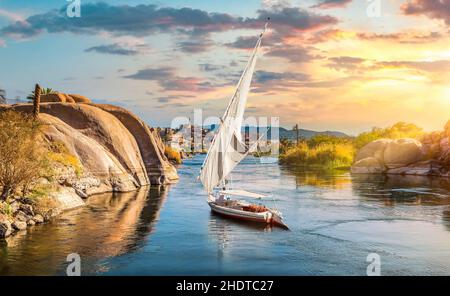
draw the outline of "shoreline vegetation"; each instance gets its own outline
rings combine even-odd
[[[427,133],[421,128],[414,124],[402,122],[399,122],[387,128],[374,128],[371,130],[360,134],[355,137],[339,137],[328,135],[317,135],[307,140],[302,139],[297,143],[286,140],[280,140],[280,148],[279,163],[283,165],[307,169],[336,170],[350,170],[357,160],[362,159],[361,152],[370,144],[379,141],[397,141],[400,139],[410,139],[422,147],[422,143],[429,144],[433,148],[425,147],[421,150],[421,160],[430,161],[439,157],[440,150],[445,150],[445,147],[441,148],[435,146],[439,146],[450,124],[448,124],[443,132],[435,132]]]
[[[33,116],[13,111],[0,112],[0,238],[9,236],[15,231],[26,229],[27,227],[47,221],[54,215],[58,205],[57,201],[48,196],[49,192],[53,189],[51,183],[55,173],[53,169],[55,162],[66,163],[66,155],[49,147],[43,148],[46,144],[41,137],[44,125]]]

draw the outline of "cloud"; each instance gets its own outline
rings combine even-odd
[[[439,60],[435,61],[384,61],[376,63],[375,68],[407,68],[419,70],[429,72],[439,72],[448,73],[450,70],[450,60]]]
[[[337,22],[336,18],[329,16],[312,13],[297,7],[279,7],[272,9],[261,9],[257,11],[257,16],[253,18],[246,18],[234,16],[224,13],[207,12],[199,9],[183,8],[159,7],[155,5],[143,5],[131,6],[127,5],[115,6],[100,2],[101,3],[87,3],[83,4],[82,18],[67,18],[66,13],[66,7],[31,16],[23,21],[16,21],[0,29],[0,34],[21,38],[29,38],[44,32],[52,33],[65,32],[80,34],[95,34],[106,32],[117,35],[147,36],[156,33],[175,33],[197,37],[203,37],[212,32],[221,32],[233,29],[260,29],[270,16],[271,20],[271,27],[279,33],[286,34],[319,28]]]
[[[297,86],[302,82],[310,79],[309,75],[303,73],[289,72],[281,72],[259,71],[254,72],[254,87],[252,92],[259,93],[265,93],[271,91],[286,91],[290,88],[293,88]]]
[[[309,75],[303,73],[285,72],[278,72],[260,71],[256,71],[254,75],[255,75],[255,79],[256,83],[261,83],[263,84],[268,82],[277,81],[281,81],[282,83],[288,81],[301,81],[309,79]]]
[[[252,49],[255,47],[258,37],[256,36],[240,36],[234,41],[229,43],[225,43],[225,46],[233,48],[242,49]]]
[[[358,72],[365,69],[364,62],[366,62],[366,60],[362,58],[345,56],[342,56],[338,57],[334,57],[327,59],[330,61],[327,65],[328,67],[339,71],[343,70],[349,72]]]
[[[143,69],[138,71],[134,74],[126,76],[123,77],[125,78],[137,80],[152,80],[156,81],[171,78],[174,76],[174,68],[168,67],[164,67],[160,68],[151,68]]]
[[[224,69],[225,68],[224,66],[216,65],[209,63],[203,63],[198,65],[200,70],[207,72],[212,72]]]
[[[10,25],[2,28],[0,31],[0,35],[8,36],[9,37],[20,40],[27,39],[31,38],[41,33],[43,30],[35,27],[31,24],[26,21],[16,21]]]
[[[259,20],[261,24],[270,18],[270,27],[283,37],[295,35],[296,33],[319,29],[325,26],[335,24],[339,21],[334,17],[327,15],[322,15],[314,13],[298,7],[282,7],[272,10],[258,10],[258,16],[256,20]]]
[[[112,44],[102,45],[91,47],[86,49],[85,52],[95,52],[103,54],[119,55],[128,56],[132,56],[142,54],[148,52],[149,48],[147,45],[143,44],[138,45],[133,47],[128,47],[125,45],[119,43],[116,43]]]
[[[24,21],[24,17],[22,15],[12,12],[9,11],[4,9],[0,9],[0,17],[3,17],[11,21],[17,22],[20,21]]]
[[[291,6],[291,1],[289,0],[262,0],[261,3],[263,8],[267,9],[271,9],[279,7],[287,7]]]
[[[301,87],[310,88],[328,88],[343,87],[349,83],[351,83],[357,81],[363,81],[365,77],[357,76],[347,76],[349,77],[344,77],[326,80],[311,81],[305,82],[300,85]]]
[[[313,43],[313,44],[317,43],[326,42],[332,40],[340,40],[348,37],[351,32],[347,32],[339,29],[325,29],[313,33],[311,37],[309,37],[306,41],[309,43]]]
[[[293,63],[298,63],[307,62],[315,58],[314,56],[310,54],[308,50],[302,47],[289,45],[280,45],[272,48],[266,55],[269,56],[284,58]]]
[[[442,72],[444,73],[450,71],[450,60],[422,61],[381,61],[369,60],[357,57],[341,56],[339,57],[334,57],[327,59],[330,61],[327,66],[336,70],[342,70],[348,72],[357,72],[361,73],[365,71],[370,71],[386,69],[398,69],[402,68],[432,73],[435,72]]]
[[[161,88],[166,91],[176,91],[199,92],[204,92],[213,90],[216,86],[206,81],[206,82],[196,77],[182,77],[177,75],[175,68],[169,67],[162,67],[160,68],[150,68],[142,69],[131,75],[123,76],[123,78],[138,80],[154,81],[158,83]]]
[[[84,3],[82,10],[82,18],[67,18],[66,13],[66,7],[49,11],[45,13],[33,15],[27,18],[25,22],[15,22],[1,29],[1,33],[8,35],[12,34],[29,37],[34,36],[44,31],[51,33],[66,32],[91,34],[102,32],[109,32],[118,35],[144,36],[156,33],[172,32],[178,28],[180,33],[195,34],[205,34],[209,32],[222,31],[241,26],[250,25],[251,21],[247,22],[242,18],[223,13],[212,13],[197,9],[187,8],[181,8],[159,7],[155,5],[142,5],[132,6],[126,5],[114,6],[101,2],[99,3]]]
[[[411,0],[406,3],[402,4],[401,11],[406,15],[425,15],[430,18],[444,20],[447,25],[450,25],[450,0]]]
[[[346,7],[350,2],[351,4],[352,0],[321,0],[319,3],[311,7],[325,9],[341,7]]]
[[[361,32],[356,35],[359,39],[372,41],[373,40],[380,40],[395,41],[400,43],[411,44],[415,44],[433,42],[438,40],[444,37],[441,33],[437,32],[421,33],[405,32],[383,34],[367,33]]]
[[[199,53],[204,52],[211,48],[214,44],[211,40],[207,39],[198,39],[196,40],[192,40],[178,41],[177,44],[177,48],[183,52],[188,53]]]
[[[258,39],[258,36],[254,35],[252,36],[239,36],[236,40],[232,42],[226,43],[224,45],[230,48],[249,50],[252,50],[255,46]],[[277,32],[275,31],[276,32],[271,32],[266,34],[263,39],[262,46],[263,47],[271,47],[278,44],[282,44],[283,42],[283,36]]]
[[[190,98],[194,98],[196,96],[185,95],[181,95],[183,96],[164,96],[153,98],[155,100],[160,103],[167,103],[182,99]]]

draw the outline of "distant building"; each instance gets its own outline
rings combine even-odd
[[[203,127],[195,125],[185,124],[176,129],[164,128],[160,130],[161,137],[166,145],[180,151],[197,153],[200,152],[206,152],[209,148],[213,140],[215,132],[217,132],[218,125],[214,124],[210,126]],[[278,144],[277,139],[271,139],[271,133],[267,131],[267,127],[260,130],[254,127],[250,128],[247,128],[247,132],[242,128],[242,140],[248,147],[252,147],[251,152],[267,152],[273,150],[273,146]],[[258,145],[254,145],[257,139],[259,139]]]

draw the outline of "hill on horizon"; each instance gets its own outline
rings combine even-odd
[[[348,137],[350,136],[342,132],[336,131],[316,131],[305,129],[299,129],[299,137],[305,139],[309,139],[315,136],[320,135],[326,135],[338,137]],[[286,139],[290,140],[295,141],[297,136],[295,130],[289,130],[283,127],[279,127],[279,139]],[[249,126],[249,131],[251,135],[257,135],[257,127],[253,126]],[[202,127],[206,129],[212,130],[216,129],[219,125],[212,125]],[[267,127],[260,127],[260,132],[266,132]],[[268,138],[271,139],[271,133],[269,129],[268,134]],[[244,134],[246,127],[242,127],[242,134]]]
[[[316,131],[304,129],[299,129],[299,136],[300,138],[309,139],[315,136],[320,135],[325,135],[339,137],[348,137],[350,136],[342,132],[336,131]],[[297,135],[295,130],[290,130],[280,127],[279,130],[279,135],[280,139],[283,139],[296,140]]]

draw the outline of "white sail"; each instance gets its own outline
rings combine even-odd
[[[241,137],[241,132],[243,117],[252,78],[257,58],[257,54],[261,44],[263,33],[259,37],[253,52],[239,81],[235,92],[229,103],[224,115],[221,119],[221,123],[203,164],[200,174],[200,178],[206,191],[209,193],[225,179],[235,167],[247,154],[249,150],[242,142]]]

